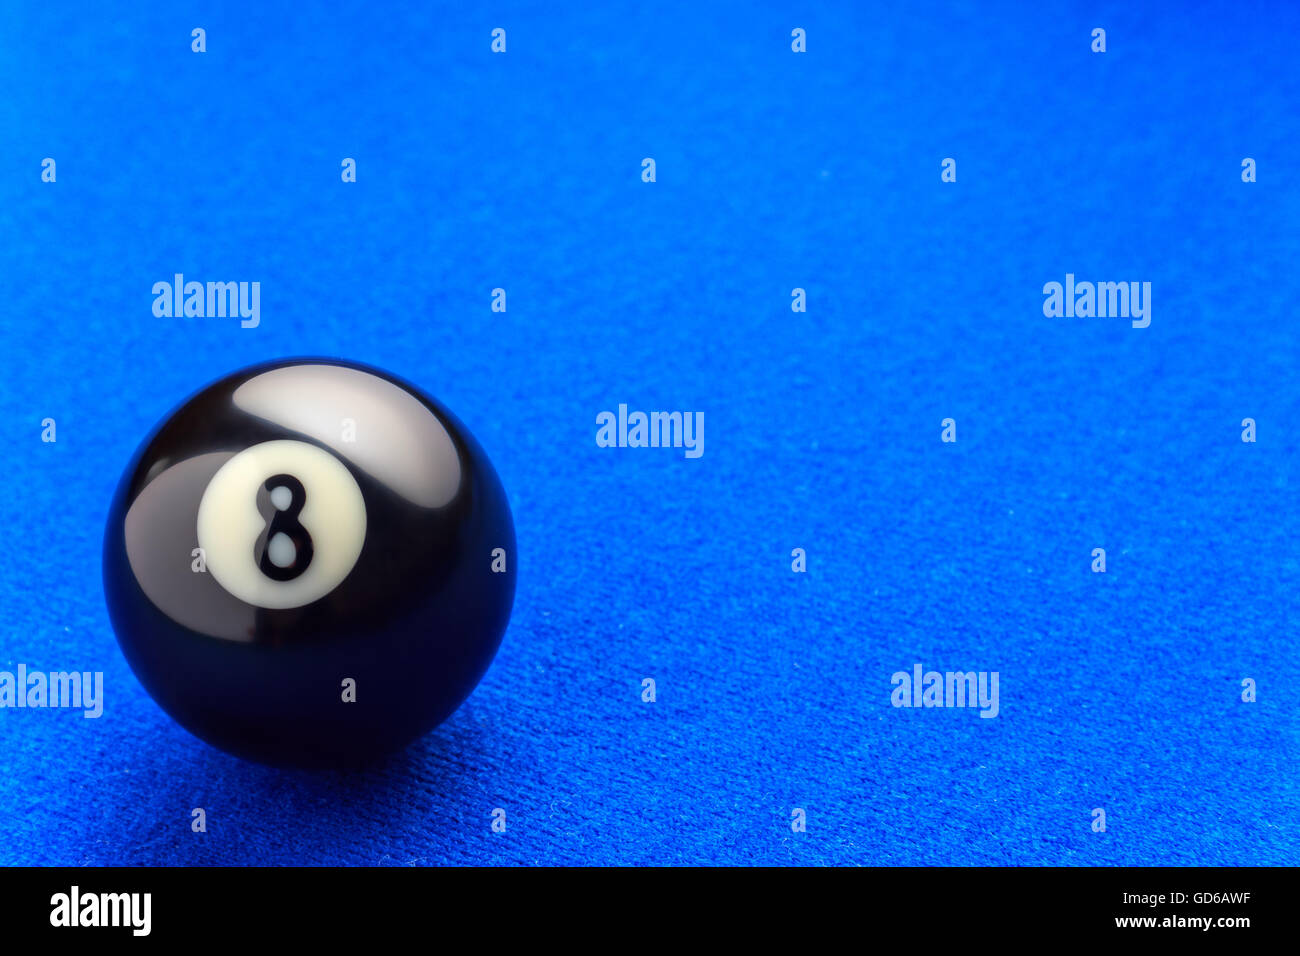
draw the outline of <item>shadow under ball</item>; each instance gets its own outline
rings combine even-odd
[[[333,359],[300,359],[256,365],[217,381],[181,405],[146,438],[126,468],[110,507],[104,543],[104,589],[117,640],[139,681],[166,712],[197,737],[238,756],[274,765],[320,767],[361,765],[404,747],[446,719],[470,694],[494,658],[512,611],[516,570],[514,527],[505,492],[482,447],[447,409],[416,387],[377,369]]]

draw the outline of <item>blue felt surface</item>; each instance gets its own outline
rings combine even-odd
[[[454,4],[423,9],[371,1],[326,5],[18,5],[0,36],[0,273],[5,287],[0,406],[7,458],[0,508],[0,667],[103,671],[107,709],[98,721],[57,710],[0,710],[0,863],[1273,864],[1299,862],[1296,444],[1299,15],[1293,3],[1061,4]],[[116,646],[103,606],[99,549],[109,495],[136,442],[177,400],[237,366],[292,354],[336,354],[386,367],[439,395],[482,440],[509,491],[519,536],[520,594],[502,652],[475,694],[448,723],[386,766],[360,775],[282,773],[227,757],[184,733],[143,693]],[[595,414],[619,405],[705,412],[705,454],[595,447]],[[151,286],[179,271],[194,279],[261,281],[261,325],[153,316]],[[999,671],[1001,713],[890,707],[891,674],[920,662],[928,669]],[[1065,277],[1152,282],[1153,322],[1044,317],[1041,288]],[[489,52],[491,28],[508,30],[507,54]],[[358,159],[358,183],[340,182],[341,158]],[[191,808],[207,808],[208,833],[190,832]],[[1107,548],[1108,573],[1090,573],[1092,548]],[[958,159],[958,182],[940,183],[942,158]],[[808,53],[789,51],[792,28],[808,30]],[[943,418],[958,420],[958,443],[939,442]],[[207,28],[207,53],[190,52],[192,27]],[[808,573],[791,573],[793,547],[808,549]],[[1108,29],[1107,53],[1089,51],[1095,26]],[[1239,180],[1245,156],[1258,160],[1258,183]],[[1242,418],[1258,421],[1258,443],[1240,441]],[[808,290],[808,312],[790,311],[792,288]],[[507,289],[508,312],[489,311],[494,287]],[[40,442],[44,417],[57,419],[57,443]],[[1239,700],[1244,677],[1258,681],[1258,702]],[[640,701],[642,678],[657,680],[657,703]],[[39,181],[45,156],[57,159],[57,182]],[[640,181],[645,156],[657,159],[657,183]],[[807,810],[807,833],[791,831],[792,808]]]

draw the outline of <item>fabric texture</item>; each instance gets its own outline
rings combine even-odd
[[[0,526],[0,667],[104,672],[105,714],[0,709],[0,862],[52,864],[1293,864],[1298,862],[1296,400],[1298,8],[1281,2],[1138,9],[1129,4],[523,4],[415,5],[370,1],[327,4],[20,6],[1,35],[0,271],[6,285],[0,393],[7,452]],[[171,408],[207,383],[255,360],[326,354],[372,363],[418,383],[447,404],[483,443],[508,490],[518,533],[519,595],[501,653],[472,697],[448,722],[399,756],[365,773],[296,773],[255,766],[217,752],[176,726],[142,690],[119,652],[104,609],[99,557],[109,497],[134,447]],[[261,321],[154,316],[152,286],[179,273],[200,281],[259,281]],[[704,412],[704,451],[596,447],[596,415],[628,409]],[[1000,710],[891,707],[892,674],[924,670],[999,672]],[[1045,317],[1043,286],[1077,280],[1151,282],[1151,319]],[[1107,52],[1091,52],[1092,28],[1107,29]],[[190,831],[193,808],[207,810],[207,833]],[[1243,158],[1257,160],[1258,182],[1241,182]],[[192,28],[206,29],[206,53],[191,52]],[[807,30],[807,53],[791,52],[794,28]],[[1107,572],[1091,572],[1093,548],[1106,549]]]

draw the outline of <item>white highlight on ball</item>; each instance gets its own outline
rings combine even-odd
[[[306,442],[277,440],[253,446],[232,457],[216,472],[202,495],[197,516],[197,541],[205,553],[208,571],[225,590],[246,603],[262,608],[283,609],[302,606],[324,597],[342,583],[356,563],[364,543],[367,524],[365,502],[358,485],[345,465],[330,453]],[[306,498],[297,520],[312,538],[313,556],[304,573],[288,581],[276,581],[264,574],[255,560],[255,543],[268,524],[257,506],[258,493],[268,478],[278,474],[293,475],[303,484]],[[268,544],[267,558],[279,568],[293,564],[296,548],[288,536],[276,533]],[[271,489],[272,504],[282,511],[292,503],[292,494],[287,487]]]
[[[359,370],[341,366],[306,364],[277,368],[250,378],[236,389],[231,398],[238,409],[322,442],[414,504],[428,508],[440,508],[450,503],[458,492],[462,478],[461,462],[451,437],[439,419],[413,395],[389,381]],[[341,421],[355,421],[355,436],[348,442],[339,442]]]

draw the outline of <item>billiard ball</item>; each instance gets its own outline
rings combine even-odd
[[[437,401],[409,383],[374,368],[332,359],[299,359],[249,367],[208,386],[177,408],[145,439],[127,466],[110,506],[104,543],[103,582],[110,617],[124,655],[145,689],[177,722],[203,740],[239,756],[280,766],[325,767],[363,764],[402,748],[446,719],[474,689],[499,647],[513,604],[517,563],[513,523],[505,492],[487,456],[462,423]]]

